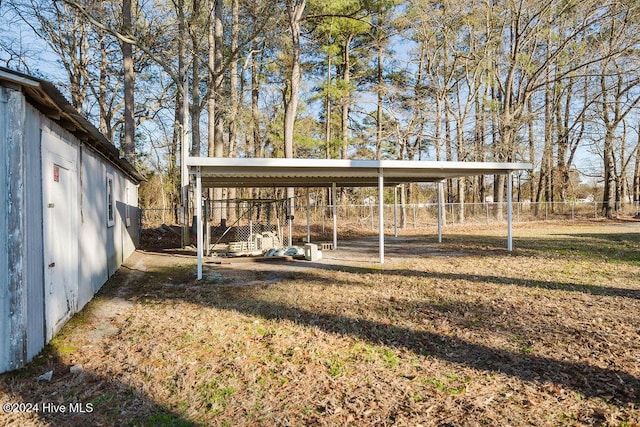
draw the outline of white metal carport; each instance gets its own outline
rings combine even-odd
[[[480,175],[507,175],[507,249],[512,251],[512,171],[532,169],[529,163],[466,162],[382,160],[332,160],[310,159],[187,157],[186,164],[189,176],[195,176],[196,195],[198,279],[202,279],[203,245],[202,208],[202,188],[281,187],[323,188],[350,187],[378,187],[378,205],[383,206],[383,186],[394,186],[404,183],[437,182],[439,195],[442,194],[442,184],[446,179]],[[379,209],[379,262],[384,264],[384,226],[383,209]],[[438,225],[439,241],[441,241],[441,197],[438,197]],[[335,231],[336,216],[334,214],[334,243],[336,238]]]

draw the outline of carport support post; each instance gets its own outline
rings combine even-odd
[[[437,207],[437,219],[438,241],[440,243],[442,243],[442,229],[443,223],[442,219],[443,209],[442,203],[443,199],[443,181],[439,181],[437,187],[437,200],[438,198]]]
[[[333,248],[337,250],[337,199],[336,184],[332,182],[332,205],[333,227]]]
[[[507,175],[507,248],[510,253],[513,249],[512,234],[512,202],[513,194],[512,172],[510,171]]]
[[[394,236],[398,238],[398,234],[397,215],[397,186],[394,186],[394,212],[393,210],[394,216]]]
[[[306,189],[306,212],[307,232],[307,238],[306,243],[310,243],[310,191],[308,186]]]
[[[379,169],[378,181],[379,223],[379,257],[380,265],[384,263],[384,204],[384,180],[383,171]]]
[[[210,256],[210,235],[211,237],[210,228],[210,202],[208,198],[204,202],[205,206],[204,213],[204,217],[205,231],[204,238],[205,256]]]
[[[196,177],[196,205],[197,225],[197,229],[196,233],[197,237],[197,280],[202,280],[203,250],[203,236],[202,205],[202,192],[201,173],[199,168],[195,173]]]
[[[287,188],[287,215],[288,237],[288,246],[291,247],[292,245],[292,234],[293,230],[292,223],[293,225],[294,206],[295,202],[294,195],[294,188]]]

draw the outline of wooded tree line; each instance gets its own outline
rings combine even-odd
[[[185,104],[188,108],[192,155],[217,156],[489,161],[525,161],[534,164],[519,195],[535,202],[570,200],[576,154],[590,154],[602,183],[603,213],[612,218],[626,202],[640,202],[640,4],[635,0],[267,0],[3,0],[1,7],[5,20],[27,24],[57,57],[66,77],[72,104],[95,121],[102,133],[119,144],[124,155],[154,166],[159,172],[174,204],[179,200],[179,147]],[[498,203],[504,199],[505,176],[486,182],[483,177],[448,182],[447,201],[461,203],[482,201],[491,194]],[[14,38],[0,43],[9,67],[37,70],[37,59]],[[211,196],[235,198],[233,189]]]

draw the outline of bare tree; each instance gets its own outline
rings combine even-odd
[[[132,43],[126,41],[122,41],[123,66],[124,82],[124,135],[122,148],[125,158],[134,164],[135,156],[135,120],[134,113],[135,105],[134,92],[135,78]],[[132,7],[131,0],[123,0],[122,7],[122,33],[126,35],[130,35],[132,31]]]
[[[302,18],[306,4],[306,0],[285,0],[285,4],[289,23],[291,42],[291,61],[289,70],[287,71],[284,122],[284,152],[286,158],[293,158],[294,126],[298,105],[300,84],[302,76],[301,71],[301,26]]]
[[[640,102],[640,95],[637,90],[640,86],[640,60],[626,47],[635,40],[632,33],[638,30],[629,24],[634,21],[631,13],[633,9],[624,7],[613,13],[606,29],[602,34],[603,48],[609,55],[602,61],[599,82],[601,91],[600,96],[599,111],[604,129],[603,147],[602,151],[603,159],[604,190],[603,195],[603,214],[608,218],[613,218],[617,209],[616,198],[620,193],[622,167],[617,168],[616,157],[620,158],[615,151],[615,142],[619,129],[628,115]]]

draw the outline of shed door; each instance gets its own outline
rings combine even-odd
[[[77,308],[78,290],[78,253],[76,211],[77,211],[75,161],[50,152],[46,152],[43,161],[45,222],[44,227],[45,267],[45,308],[46,340],[50,340],[67,320],[74,314]]]

